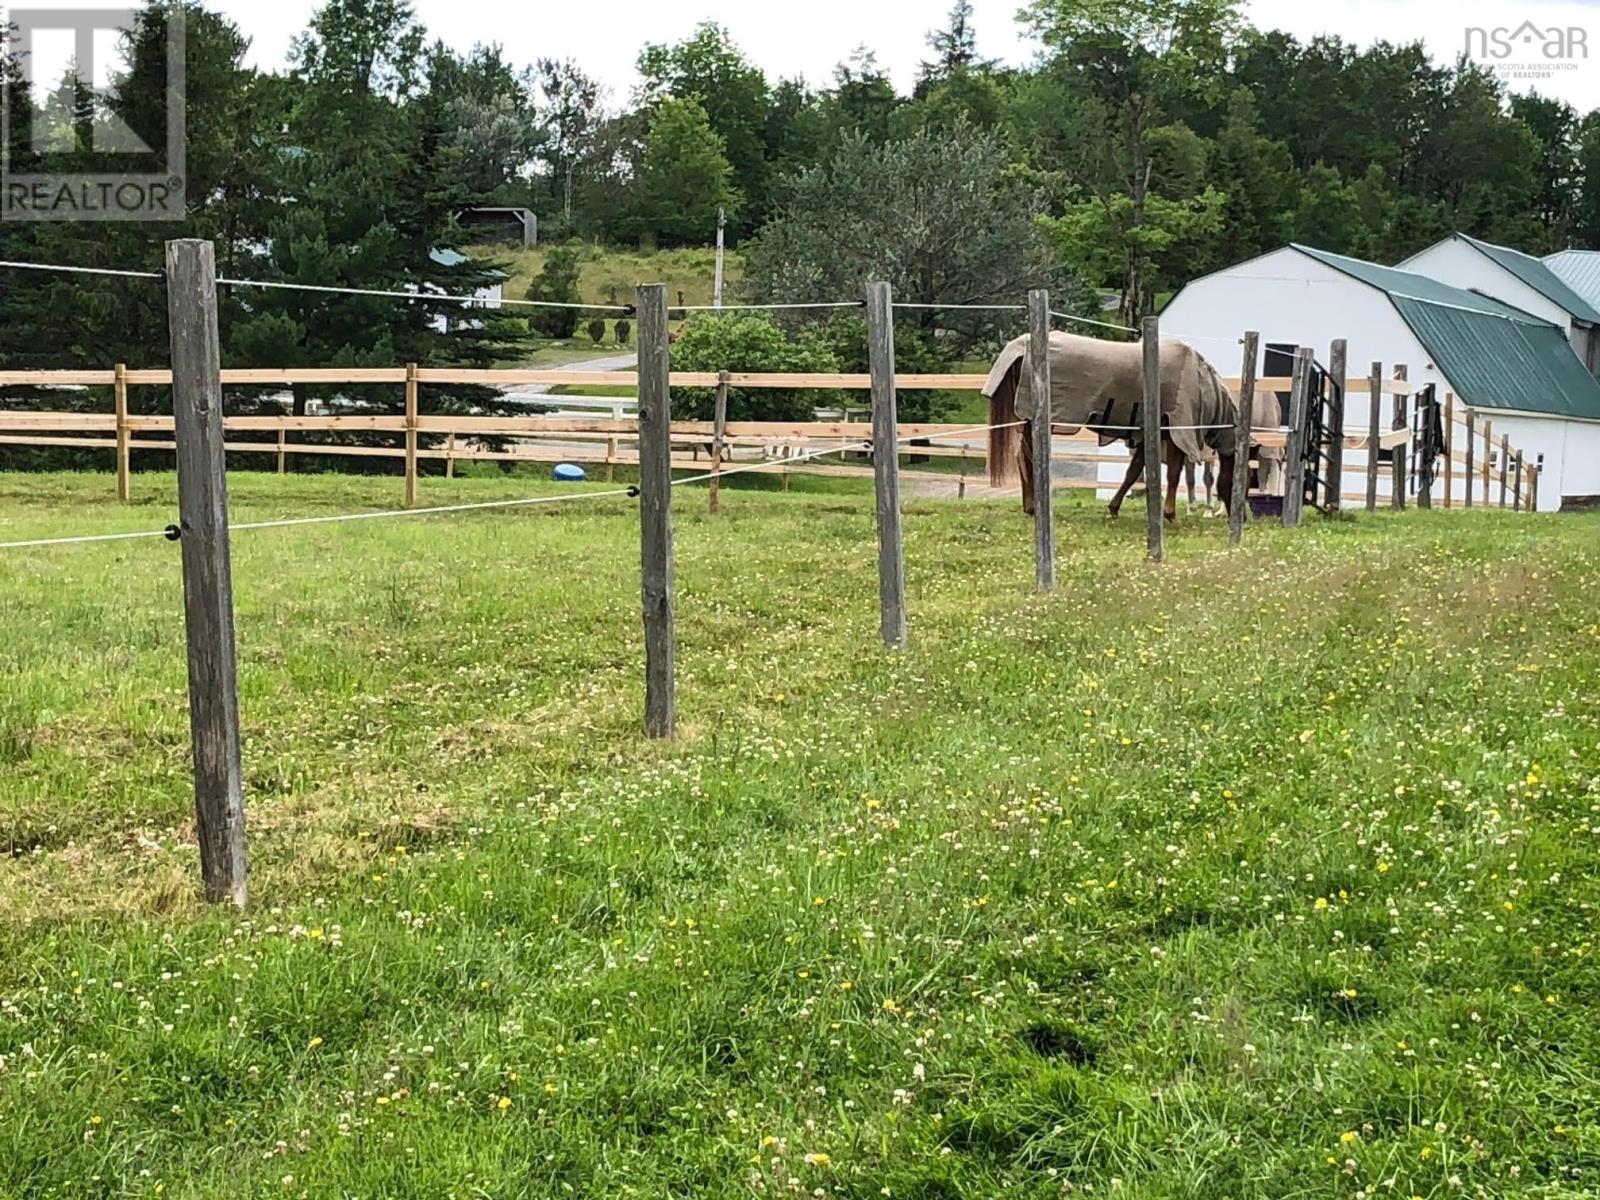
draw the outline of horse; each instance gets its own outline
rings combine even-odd
[[[1052,425],[1064,425],[1068,434],[1085,427],[1097,434],[1102,445],[1123,441],[1133,450],[1128,473],[1108,507],[1113,517],[1146,466],[1139,410],[1143,395],[1143,346],[1138,343],[1117,343],[1061,332],[1050,333]],[[1215,370],[1192,346],[1169,340],[1160,347],[1161,454],[1167,469],[1166,520],[1175,522],[1177,488],[1185,462],[1203,462],[1213,452],[1218,461],[1217,481],[1226,507],[1232,502],[1237,403]],[[1008,344],[997,359],[982,389],[990,401],[989,455],[991,483],[1000,488],[1015,474],[1021,477],[1024,511],[1034,513],[1031,380],[1024,369],[1029,338],[1021,337]],[[1258,391],[1253,407],[1252,427],[1277,427],[1276,402]]]

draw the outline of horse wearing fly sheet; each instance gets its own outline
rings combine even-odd
[[[1098,436],[1101,445],[1125,441],[1133,452],[1127,476],[1108,509],[1113,517],[1144,468],[1145,455],[1140,408],[1143,401],[1143,349],[1141,343],[1117,343],[1061,332],[1050,333],[1051,423],[1070,435],[1085,427]],[[1219,488],[1226,504],[1230,504],[1236,457],[1235,432],[1237,403],[1211,365],[1195,349],[1179,341],[1164,341],[1160,348],[1161,453],[1167,467],[1166,519],[1175,522],[1177,488],[1185,461],[1202,462],[1214,452],[1219,462]],[[990,399],[990,425],[1010,427],[990,429],[990,482],[1002,487],[1015,470],[1021,477],[1024,511],[1034,512],[1032,445],[1033,402],[1030,373],[1025,370],[1028,337],[1019,337],[1004,347],[982,389]],[[1252,411],[1252,427],[1277,427],[1279,418],[1273,398],[1258,391]]]

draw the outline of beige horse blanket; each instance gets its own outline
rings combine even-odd
[[[1062,332],[1050,333],[1050,400],[1052,425],[1066,426],[1069,433],[1086,426],[1099,435],[1101,445],[1122,441],[1136,447],[1142,443],[1140,411],[1143,399],[1143,344],[1119,343]],[[1160,349],[1160,397],[1162,418],[1174,444],[1190,461],[1203,461],[1212,451],[1234,455],[1237,403],[1214,369],[1195,349],[1180,341],[1162,341]],[[1016,338],[1002,350],[983,387],[983,394],[992,398],[1015,366],[1022,365],[1015,395],[1016,415],[1031,420],[1034,412],[1031,375],[1025,362],[1029,337]],[[1251,419],[1253,427],[1278,428],[1280,418],[1275,397],[1257,389]]]

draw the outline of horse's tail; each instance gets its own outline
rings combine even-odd
[[[1028,439],[1023,436],[1025,430],[1016,424],[1017,416],[1015,397],[1024,361],[1019,359],[1006,374],[990,399],[988,460],[991,485],[996,488],[1004,487],[1019,471],[1019,456],[1026,454]]]

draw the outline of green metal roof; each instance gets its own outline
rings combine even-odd
[[[1564,417],[1600,420],[1600,385],[1573,351],[1564,332],[1555,325],[1493,317],[1391,293],[1391,301],[1461,397],[1470,407],[1550,414]]]
[[[1492,298],[1449,286],[1417,274],[1296,245],[1297,251],[1383,291],[1461,398],[1468,406],[1600,421],[1600,385],[1578,358],[1561,327]]]
[[[1549,254],[1541,261],[1575,292],[1593,305],[1600,307],[1600,251],[1570,249]]]
[[[1396,268],[1383,266],[1294,243],[1293,248],[1324,264],[1369,284],[1393,296],[1407,296],[1432,303],[1449,305],[1485,314],[1547,324],[1542,318],[1482,294],[1454,287],[1422,275]]]
[[[1488,243],[1458,232],[1455,236],[1477,250],[1579,320],[1600,325],[1600,310],[1577,292],[1542,260],[1513,249]]]

